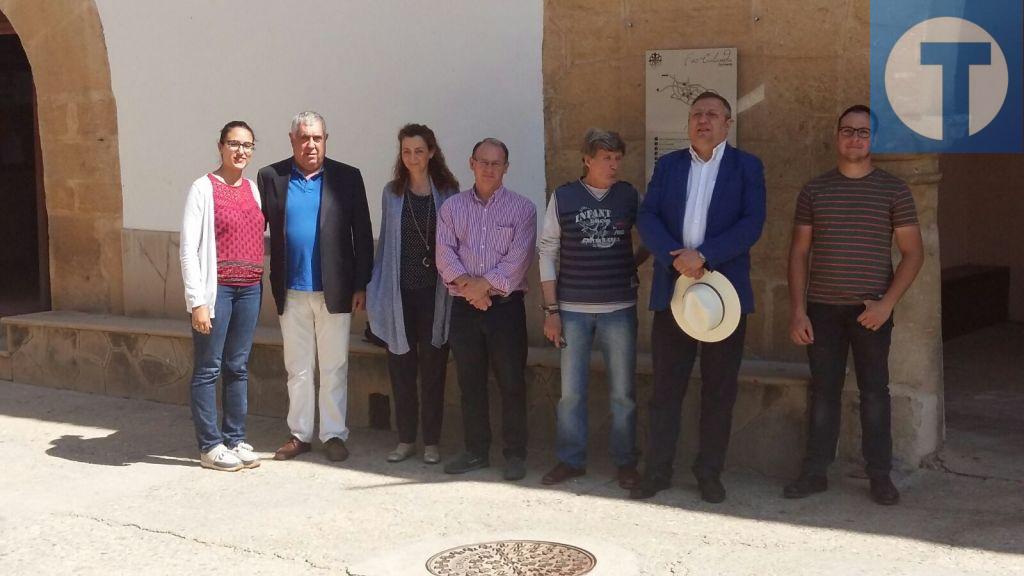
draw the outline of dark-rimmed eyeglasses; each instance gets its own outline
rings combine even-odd
[[[242,142],[235,140],[230,140],[225,142],[225,145],[230,149],[234,151],[242,151],[250,155],[254,150],[255,144],[251,142]]]
[[[845,138],[851,138],[855,137],[866,140],[871,138],[871,130],[868,128],[856,128],[846,126],[838,128],[838,134]]]

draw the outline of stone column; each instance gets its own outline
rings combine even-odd
[[[944,416],[941,318],[941,286],[939,240],[937,221],[938,189],[941,178],[938,155],[886,155],[875,158],[876,165],[909,183],[916,203],[925,248],[925,261],[919,275],[894,311],[895,326],[890,361],[895,467],[916,469],[924,458],[940,449],[944,436]],[[849,433],[844,435],[843,451],[850,456],[860,456],[859,420],[857,414],[856,385],[848,380],[846,411],[843,422]],[[894,260],[898,261],[899,253],[894,244]]]

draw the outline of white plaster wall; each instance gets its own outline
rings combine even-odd
[[[501,138],[510,148],[511,166],[505,183],[541,205],[544,200],[544,147],[541,56],[543,13],[542,0],[488,1],[354,0],[260,0],[245,2],[222,0],[97,0],[107,44],[118,117],[125,228],[178,231],[185,190],[194,179],[217,166],[216,140],[220,126],[232,119],[247,120],[257,133],[257,151],[246,175],[255,178],[257,168],[291,155],[286,132],[293,113],[312,108],[325,115],[329,130],[328,156],[362,169],[377,233],[381,192],[395,159],[397,129],[406,122],[422,122],[434,128],[451,167],[465,187],[472,183],[467,161],[473,144],[486,135]]]

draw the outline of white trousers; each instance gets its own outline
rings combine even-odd
[[[348,353],[351,313],[332,314],[328,312],[322,292],[288,290],[284,312],[279,318],[283,340],[283,356],[288,378],[289,405],[287,423],[293,436],[304,442],[311,442],[313,438],[316,406],[316,394],[314,384],[314,369],[319,359],[320,388],[319,397],[320,423],[320,439],[323,443],[334,436],[346,441],[350,432],[346,426]]]

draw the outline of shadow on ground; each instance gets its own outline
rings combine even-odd
[[[723,478],[730,491],[727,503],[715,506],[700,502],[693,479],[683,472],[678,473],[673,488],[635,506],[660,506],[708,514],[719,514],[759,521],[900,537],[952,546],[1024,555],[1024,369],[1019,361],[1024,350],[1024,325],[1007,324],[946,343],[947,446],[925,469],[896,479],[904,494],[901,506],[882,508],[867,500],[867,482],[851,467],[833,472],[830,492],[804,500],[792,501],[781,499],[782,480],[731,471]],[[73,424],[77,430],[53,439],[45,453],[53,457],[96,466],[130,466],[138,463],[196,467],[196,473],[213,474],[199,469],[188,408],[5,383],[0,383],[0,414],[20,418]],[[399,464],[385,463],[384,457],[394,444],[392,432],[355,429],[350,440],[351,458],[342,464],[329,463],[318,450],[298,458],[302,461],[374,474],[369,481],[345,489],[352,491],[377,491],[410,484],[434,485],[451,482],[500,482],[502,458],[496,449],[491,468],[460,477],[446,476],[440,466],[429,466],[414,458]],[[531,452],[530,473],[520,486],[559,493],[570,499],[581,495],[622,500],[626,494],[615,485],[612,467],[595,462],[587,476],[554,488],[541,486],[539,477],[554,461],[551,452]],[[249,417],[249,441],[267,455],[288,436],[283,420],[263,417]],[[80,426],[96,428],[96,435],[81,434]],[[449,458],[457,448],[446,445],[444,455]],[[268,461],[263,466],[290,466],[286,463]],[[605,461],[602,454],[592,460]],[[627,519],[606,519],[628,523]]]

